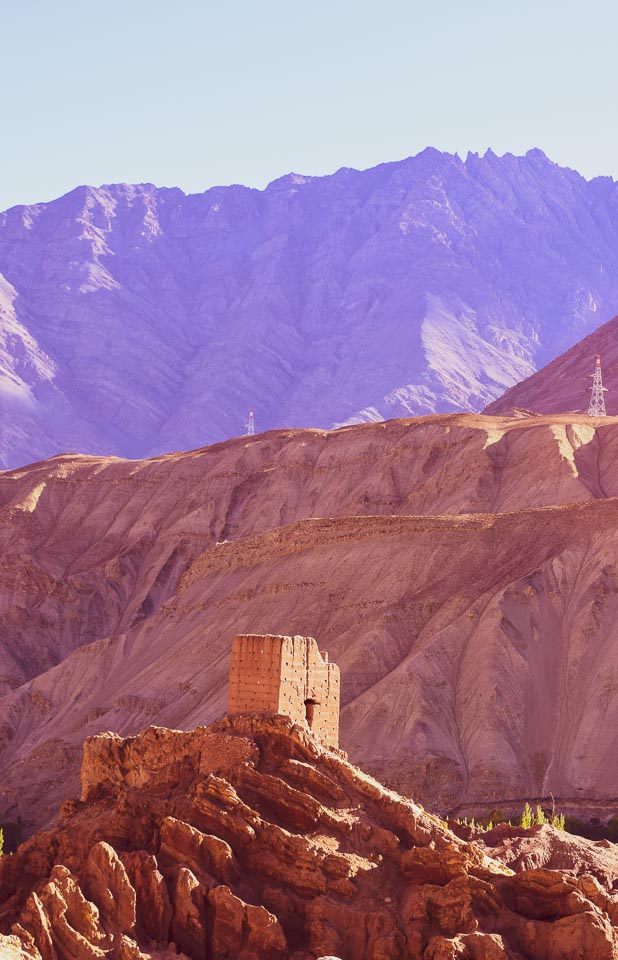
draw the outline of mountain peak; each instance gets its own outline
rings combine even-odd
[[[266,190],[271,190],[284,189],[306,184],[311,182],[318,178],[291,172],[280,177],[268,183]]]
[[[525,155],[526,158],[532,160],[536,160],[553,164],[542,149],[536,147],[528,150]]]

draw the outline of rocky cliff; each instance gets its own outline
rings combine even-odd
[[[147,185],[84,186],[53,202],[11,209],[0,215],[0,465],[12,466],[68,450],[134,457],[194,447],[240,434],[251,405],[261,429],[286,426],[329,427],[335,423],[481,408],[615,314],[618,301],[618,192],[611,178],[586,179],[552,163],[538,149],[523,157],[470,154],[466,160],[430,149],[418,156],[365,171],[343,169],[326,178],[287,176],[259,191],[237,186],[212,189],[198,196]]]
[[[4,956],[34,960],[149,960],[179,956],[193,960],[306,960],[327,955],[350,960],[500,960],[614,960],[618,952],[618,897],[612,887],[618,870],[615,847],[609,876],[547,869],[541,843],[535,868],[513,870],[475,845],[458,839],[439,819],[385,788],[286,718],[238,716],[186,733],[153,727],[128,741],[108,732],[88,740],[84,752],[81,800],[66,802],[58,829],[32,837],[16,855],[0,860],[0,946]],[[593,870],[598,846],[581,841]]]
[[[68,455],[0,475],[0,617],[2,658],[0,820],[26,819],[28,829],[46,822],[56,805],[75,790],[83,737],[110,728],[128,736],[151,723],[187,728],[210,722],[224,711],[231,636],[237,633],[269,632],[315,636],[342,671],[341,742],[353,760],[394,787],[443,812],[549,795],[609,817],[615,795],[618,717],[617,574],[618,529],[617,420],[594,422],[585,417],[500,418],[476,415],[432,417],[350,427],[336,432],[286,431],[241,438],[195,452],[136,462]]]

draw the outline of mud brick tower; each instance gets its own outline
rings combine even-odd
[[[269,713],[286,715],[299,723],[306,723],[318,737],[331,745],[338,746],[340,685],[339,668],[328,661],[328,655],[322,657],[314,639],[300,636],[240,635],[234,638],[231,657],[228,713]]]

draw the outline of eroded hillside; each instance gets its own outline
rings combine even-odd
[[[2,671],[5,691],[0,703],[2,781],[0,818],[43,824],[56,803],[75,792],[82,739],[103,729],[132,734],[151,722],[186,728],[215,719],[225,707],[230,638],[239,631],[313,634],[342,668],[342,743],[353,759],[390,784],[444,812],[469,803],[549,794],[578,803],[611,799],[616,779],[618,649],[614,639],[617,597],[618,483],[615,470],[618,423],[610,418],[600,423],[586,418],[447,416],[358,426],[333,433],[314,431],[271,432],[190,453],[137,462],[66,456],[0,475]]]

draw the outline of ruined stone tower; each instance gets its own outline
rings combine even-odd
[[[296,722],[305,723],[323,740],[334,746],[338,746],[339,704],[340,679],[338,666],[328,662],[328,655],[322,658],[315,639],[300,636],[240,635],[234,638],[231,657],[228,713],[270,713],[287,715]]]

